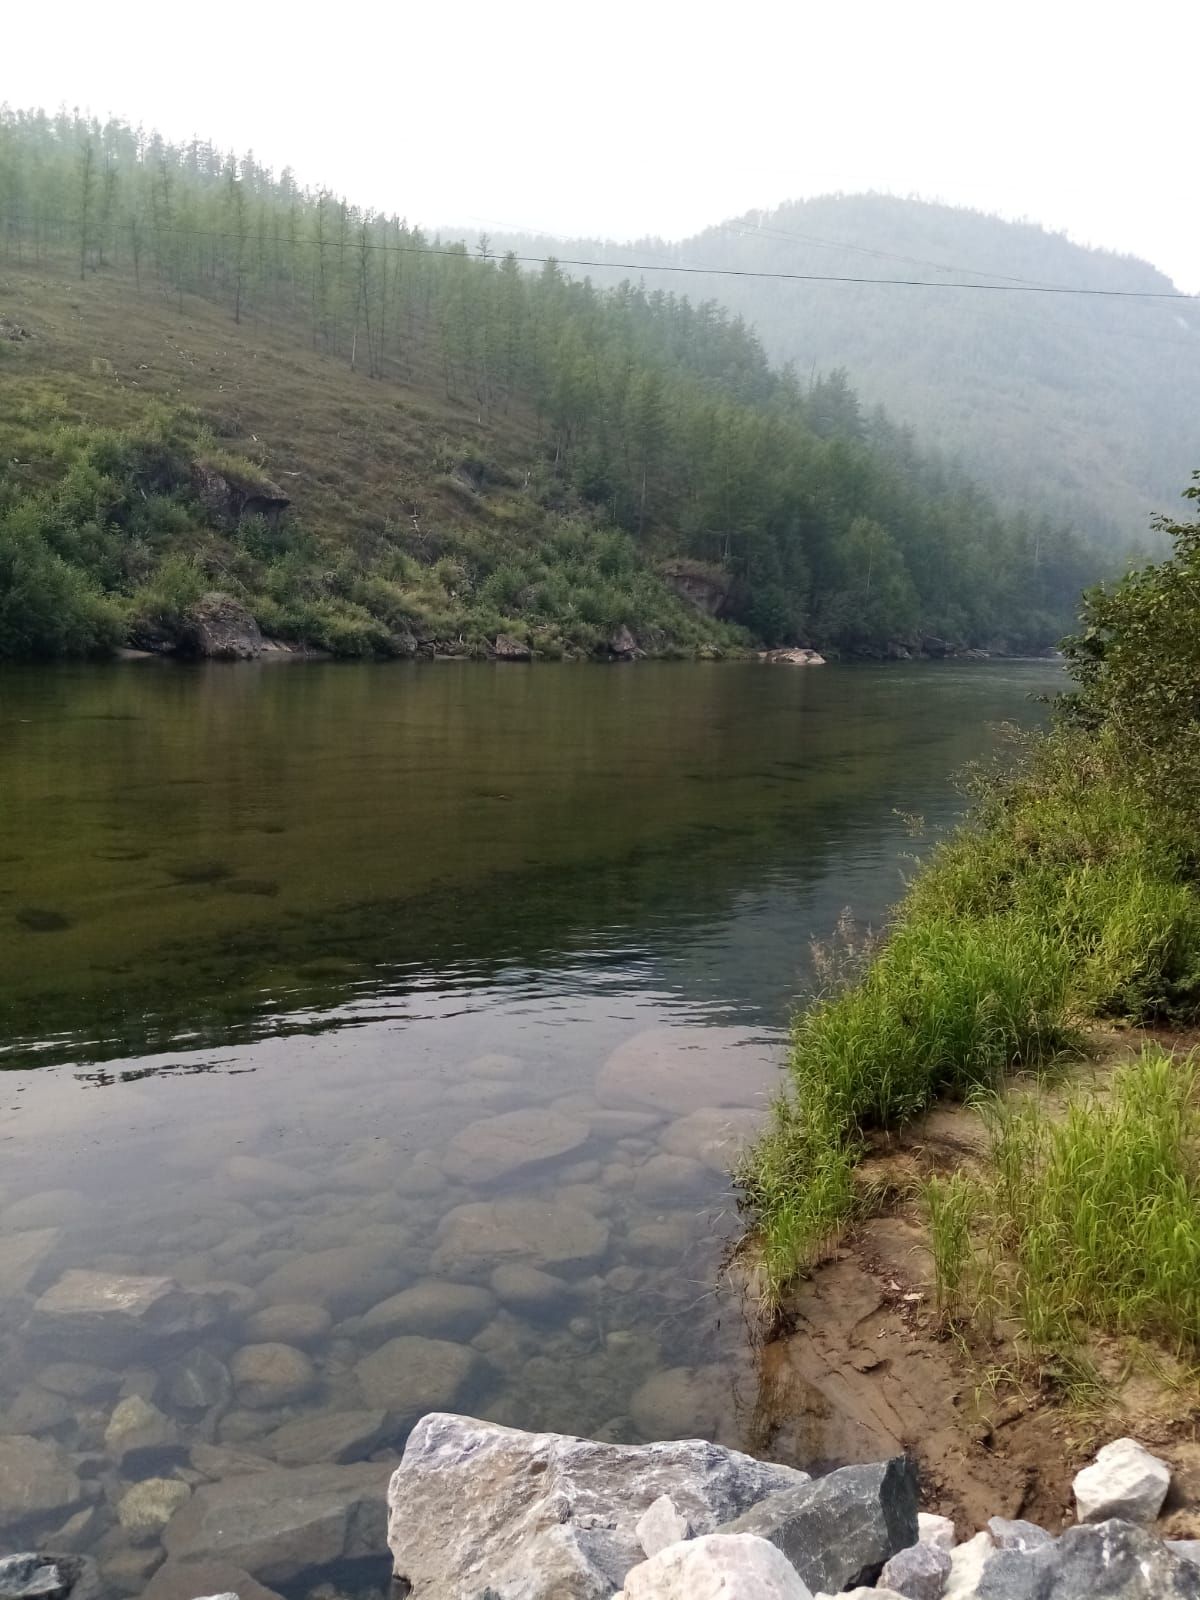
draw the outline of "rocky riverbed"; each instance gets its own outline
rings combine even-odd
[[[879,1600],[1200,1600],[1200,1541],[1163,1540],[1154,1530],[1172,1487],[1169,1467],[1132,1438],[1112,1441],[1074,1479],[1077,1523],[1057,1537],[1031,1522],[994,1517],[966,1538],[949,1518],[920,1511],[921,1486],[915,1463],[905,1455],[814,1476],[696,1439],[626,1446],[562,1435],[528,1433],[458,1415],[434,1413],[419,1420],[389,1481],[381,1465],[249,1471],[237,1481],[178,1496],[165,1533],[169,1558],[144,1587],[150,1600],[344,1600],[382,1600],[384,1591],[421,1600],[830,1600],[838,1593]],[[96,1600],[104,1586],[94,1561],[42,1547],[0,1560],[0,1594],[8,1600]],[[164,1493],[147,1485],[145,1498],[157,1502]]]

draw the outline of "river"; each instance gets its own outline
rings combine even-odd
[[[752,1349],[737,1303],[719,1288],[721,1258],[739,1227],[724,1156],[780,1075],[788,1014],[815,984],[811,942],[880,925],[912,862],[962,806],[950,774],[995,746],[999,721],[1035,724],[1062,678],[1052,662],[791,668],[741,664],[544,667],[117,664],[0,673],[0,1341],[0,1527],[5,1543],[51,1533],[83,1504],[73,1537],[109,1563],[114,1588],[138,1589],[162,1550],[116,1525],[112,1507],[140,1476],[179,1473],[193,1485],[244,1468],[246,1457],[285,1461],[394,1459],[412,1418],[429,1408],[463,1409],[516,1425],[627,1439],[698,1433],[750,1450],[767,1448]],[[3,1504],[5,1436],[36,1436],[83,1488],[31,1508]],[[112,1279],[166,1276],[183,1291],[154,1289],[123,1318],[96,1307]]]

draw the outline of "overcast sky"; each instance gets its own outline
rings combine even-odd
[[[1005,0],[886,0],[752,0],[739,4],[676,0],[618,0],[587,6],[556,0],[383,0],[315,6],[308,0],[216,0],[197,8],[148,1],[14,0],[5,14],[0,96],[14,106],[78,106],[156,127],[173,140],[201,134],[367,203],[425,223],[531,227],[557,233],[680,237],[745,210],[833,190],[877,189],[962,203],[1063,229],[1078,241],[1135,253],[1162,267],[1186,291],[1200,291],[1194,70],[1200,47],[1199,0]]]

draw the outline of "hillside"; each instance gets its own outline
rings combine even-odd
[[[128,642],[156,649],[188,648],[205,595],[225,595],[274,638],[344,654],[485,653],[529,650],[541,654],[692,652],[801,641],[852,655],[966,647],[1026,650],[1049,645],[1070,621],[1079,590],[1104,564],[1066,530],[1042,518],[1005,514],[964,476],[919,455],[906,431],[862,409],[840,375],[804,386],[772,368],[754,333],[715,306],[622,286],[609,291],[439,244],[404,224],[195,144],[177,149],[118,124],[6,112],[0,131],[0,656],[78,653]]]
[[[870,194],[824,196],[733,219],[674,245],[651,239],[628,246],[505,235],[499,245],[570,256],[692,263],[740,270],[1013,284],[1016,292],[903,288],[728,278],[710,280],[654,274],[653,287],[694,292],[698,282],[753,324],[772,358],[794,363],[800,377],[844,367],[867,407],[880,403],[915,429],[920,444],[959,464],[1010,504],[1049,510],[1087,533],[1125,547],[1152,512],[1170,512],[1200,454],[1200,305],[1027,293],[1019,286],[1037,284],[1171,293],[1175,285],[1146,262],[1080,246],[1036,225],[916,200]]]

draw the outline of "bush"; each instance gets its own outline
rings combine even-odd
[[[121,642],[124,630],[118,607],[83,573],[48,548],[21,513],[12,513],[0,522],[0,658],[80,656],[110,650]]]

